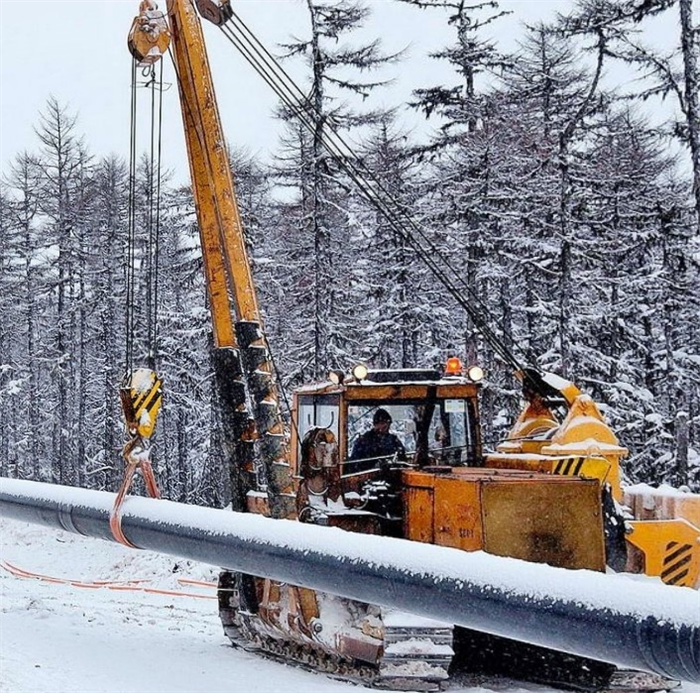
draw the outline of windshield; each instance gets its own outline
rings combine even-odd
[[[395,436],[404,448],[408,460],[421,465],[430,464],[443,464],[456,465],[465,464],[472,455],[473,446],[467,402],[465,399],[439,399],[432,401],[390,403],[384,402],[355,404],[348,406],[347,424],[348,428],[348,443],[347,448],[350,460],[363,456],[356,454],[361,446],[357,443],[361,436],[372,429],[376,412],[381,409],[387,412],[391,418],[389,433]]]

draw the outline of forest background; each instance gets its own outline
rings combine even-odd
[[[377,176],[393,199],[462,274],[470,289],[486,306],[485,318],[521,360],[571,379],[593,396],[630,454],[624,470],[628,480],[700,487],[700,178],[699,31],[691,0],[584,0],[551,23],[524,27],[517,51],[507,52],[485,34],[502,19],[497,3],[467,3],[460,0],[390,0],[414,5],[414,12],[441,13],[455,40],[424,60],[446,61],[454,70],[454,81],[416,89],[411,103],[381,110],[366,107],[367,96],[401,68],[402,54],[389,55],[361,29],[372,7],[352,0],[307,0],[309,31],[277,52],[306,66],[304,88],[318,111],[310,133],[283,104],[277,111],[285,129],[273,161],[258,160],[242,150],[230,152],[268,338],[285,391],[361,361],[377,368],[434,366],[453,354],[481,364],[488,376],[482,402],[485,443],[493,448],[520,410],[520,390],[513,375],[400,234],[371,206],[320,144],[330,125],[359,142],[350,156]],[[129,162],[116,156],[94,157],[81,133],[78,115],[51,96],[36,123],[36,148],[5,162],[0,200],[0,474],[115,491],[124,472],[120,452],[124,439],[117,390],[125,370],[127,342],[144,361],[150,347],[166,393],[153,449],[156,471],[165,496],[174,500],[222,506],[229,502],[212,377],[210,324],[191,188],[171,185],[157,165],[155,148]],[[650,48],[642,34],[673,14],[677,34],[669,51]],[[399,129],[395,113],[413,107],[428,120],[430,137]],[[621,63],[636,79],[611,85],[605,71]],[[667,116],[648,121],[643,105],[663,99]],[[129,254],[134,257],[134,284],[129,288]],[[127,330],[129,305],[135,329]]]

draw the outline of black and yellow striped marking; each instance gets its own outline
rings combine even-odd
[[[662,567],[661,578],[664,583],[672,585],[685,586],[690,586],[687,579],[689,574],[690,563],[692,559],[692,546],[689,544],[679,544],[678,542],[672,541],[667,544]]]
[[[137,369],[129,375],[128,379],[120,390],[120,397],[127,427],[131,435],[137,434],[148,439],[154,432],[155,424],[160,408],[162,400],[162,381],[155,372],[149,369]]]
[[[553,474],[565,476],[578,476],[580,473],[586,458],[584,457],[573,457],[558,460],[554,466],[553,470]]]
[[[162,397],[162,392],[161,388],[162,382],[161,378],[156,378],[150,388],[139,394],[133,404],[134,412],[137,420],[140,418],[144,410],[150,413],[153,408],[159,404]]]
[[[611,471],[611,463],[601,456],[579,456],[565,457],[556,459],[551,462],[551,473],[555,475],[575,477],[581,477],[591,479],[597,479],[603,484]]]

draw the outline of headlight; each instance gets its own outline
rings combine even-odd
[[[358,364],[353,368],[352,373],[354,377],[357,381],[362,381],[367,378],[369,370],[366,365],[362,364]]]
[[[478,365],[474,365],[469,368],[467,373],[469,378],[474,382],[480,382],[484,377],[484,372],[482,368]]]

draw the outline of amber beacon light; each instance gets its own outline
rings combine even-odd
[[[457,376],[462,374],[463,367],[461,360],[457,357],[451,357],[447,359],[445,366],[445,375],[450,376]]]

